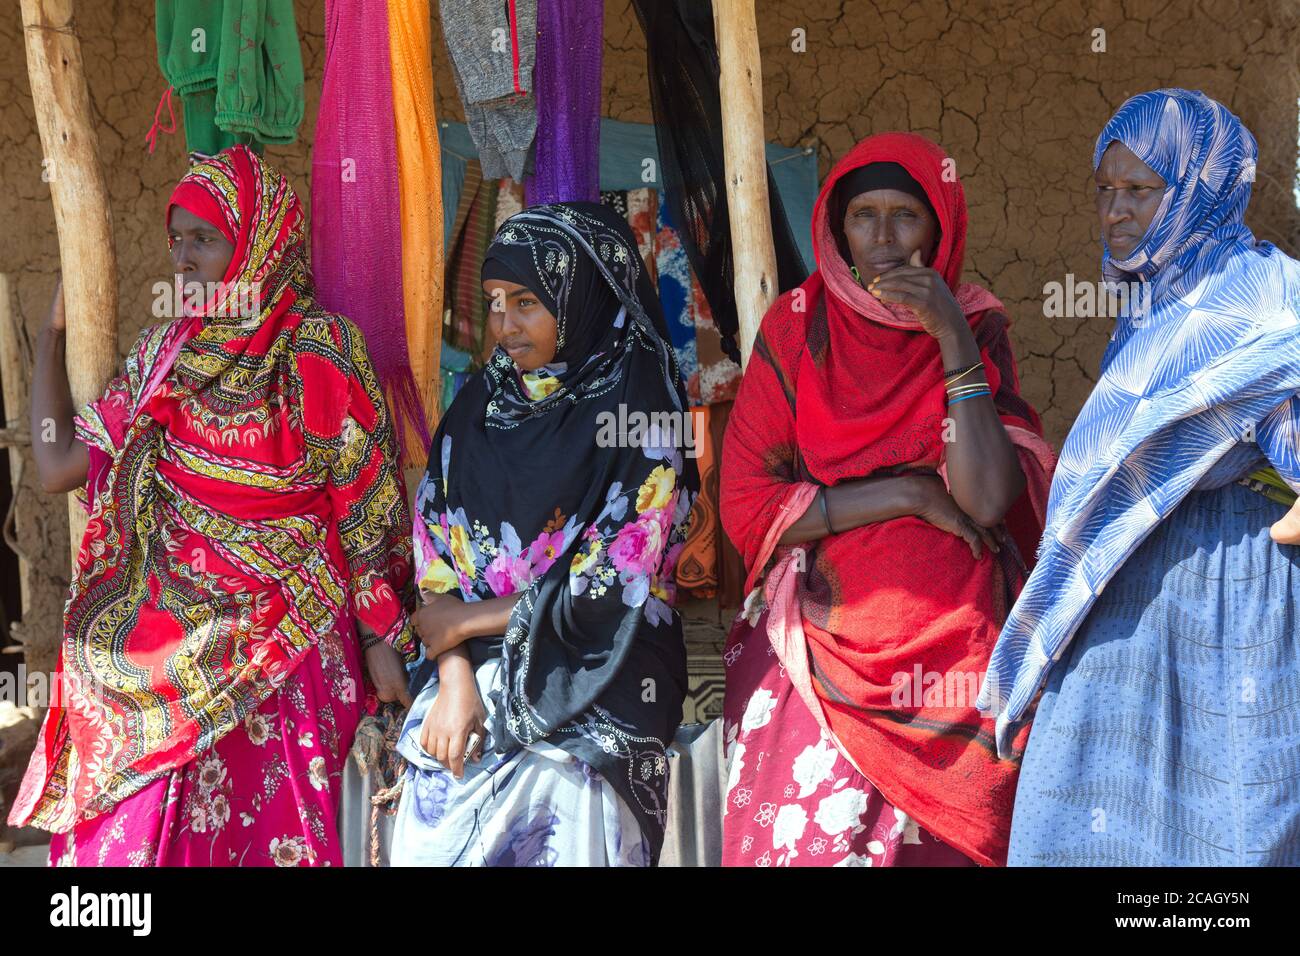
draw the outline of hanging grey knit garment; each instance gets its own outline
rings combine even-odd
[[[462,101],[469,133],[477,148],[484,178],[493,179],[509,177],[520,183],[532,168],[533,142],[536,126],[536,111],[534,97],[530,94],[523,98],[504,98],[486,105],[473,105],[466,103],[462,92]],[[453,74],[460,92],[461,78],[453,66]]]
[[[531,163],[531,149],[536,129],[536,109],[533,91],[533,76],[535,60],[537,0],[515,0],[519,86],[526,91],[522,96],[515,91],[514,62],[508,7],[504,0],[440,0],[439,7],[445,42],[451,56],[455,81],[465,112],[467,126],[478,150],[484,178],[509,177],[522,183]]]

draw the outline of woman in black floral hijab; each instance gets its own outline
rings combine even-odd
[[[413,676],[414,701],[398,749],[409,761],[394,839],[393,860],[400,864],[517,865],[644,865],[658,859],[666,813],[667,747],[679,724],[687,679],[680,617],[672,607],[674,569],[697,484],[683,387],[659,304],[628,226],[611,211],[594,203],[536,206],[506,220],[488,251],[482,273],[498,346],[484,370],[464,386],[437,431],[416,505],[417,574],[426,603],[416,619],[429,659]]]

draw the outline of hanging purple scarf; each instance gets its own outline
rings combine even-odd
[[[525,180],[527,205],[574,201],[599,201],[599,135],[603,41],[603,0],[538,0],[537,19],[538,34],[534,82],[538,113],[534,175]]]
[[[394,419],[400,447],[405,450],[408,423],[427,440],[427,426],[409,363],[403,302],[400,198],[386,0],[326,0],[326,62],[312,158],[311,256],[318,300],[325,309],[345,315],[361,329]]]

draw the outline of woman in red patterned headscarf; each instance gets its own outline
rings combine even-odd
[[[860,142],[828,176],[813,213],[813,237],[818,269],[802,286],[782,296],[765,317],[731,415],[722,458],[721,512],[725,529],[746,560],[751,596],[728,638],[725,728],[729,774],[724,825],[725,865],[1004,864],[1018,762],[998,759],[989,722],[974,707],[991,648],[1035,552],[1052,461],[1035,412],[1021,397],[1002,304],[983,287],[960,282],[968,218],[952,159],[923,136],[889,132]]]
[[[9,821],[53,831],[52,860],[60,863],[162,865],[342,864],[337,818],[344,763],[362,709],[361,650],[382,699],[398,697],[403,675],[399,652],[412,651],[409,518],[387,413],[358,328],[313,303],[300,204],[286,178],[239,145],[193,167],[176,189],[168,206],[169,241],[184,305],[179,318],[145,329],[128,354],[125,371],[74,418],[62,358],[62,302],[41,336],[32,399],[33,421],[54,420],[56,440],[33,450],[45,489],[62,492],[85,485],[90,521],[76,561],[66,615],[58,688]]]

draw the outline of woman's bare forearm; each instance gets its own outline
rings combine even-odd
[[[38,334],[30,406],[30,422],[33,455],[42,489],[50,493],[69,492],[85,484],[89,468],[89,454],[87,448],[75,435],[74,419],[75,411],[65,364],[65,334],[47,326]]]
[[[827,537],[827,520],[836,534],[869,524],[915,514],[917,506],[912,479],[907,476],[884,476],[853,481],[821,490],[805,512],[781,537],[780,544],[793,545]],[[826,495],[826,515],[822,513],[820,497]]]
[[[953,436],[947,447],[946,467],[949,489],[958,506],[978,524],[990,528],[999,524],[1025,489],[1025,479],[1016,453],[990,397],[981,397],[962,402],[949,409]]]
[[[468,645],[463,643],[439,655],[437,662],[439,681],[443,683],[457,680],[461,681],[474,679],[473,667]]]
[[[1024,473],[1019,459],[993,404],[993,398],[973,398],[968,402],[962,402],[947,413],[953,420],[953,441],[948,444],[948,485],[958,506],[976,522],[989,529],[1000,522],[1024,491]]]
[[[429,658],[441,659],[442,655],[476,637],[487,637],[504,634],[519,595],[510,595],[482,601],[466,602],[444,598],[427,603],[416,612],[416,626]]]
[[[985,527],[995,527],[1023,492],[1025,481],[1017,455],[990,395],[967,392],[967,398],[949,403],[947,413],[952,423],[947,428],[946,468],[949,490],[957,505],[977,523]],[[980,351],[968,329],[939,341],[945,369],[965,368],[981,361]],[[981,368],[960,378],[955,387],[987,385],[985,370]]]
[[[474,672],[467,641],[473,638],[503,634],[507,627],[517,596],[513,595],[476,602],[467,602],[457,609],[455,625],[443,631],[443,649],[436,655],[439,681],[474,681]]]
[[[518,595],[510,595],[481,601],[465,603],[460,631],[461,641],[479,637],[486,637],[504,634],[514,607],[518,599]]]

